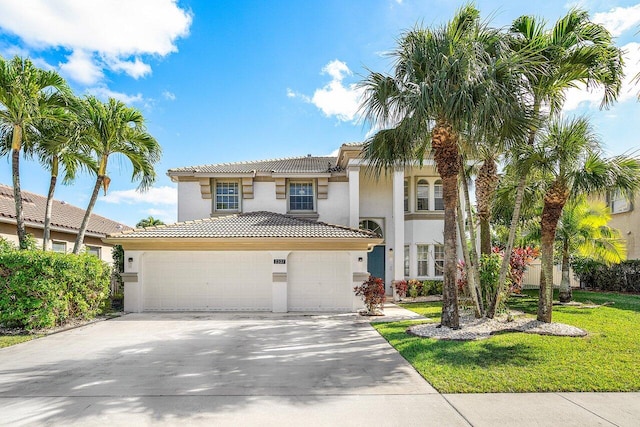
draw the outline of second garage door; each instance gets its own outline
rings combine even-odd
[[[238,310],[271,310],[272,294],[271,278],[272,274],[271,259],[269,253],[259,252],[188,251],[182,252],[159,251],[145,253],[143,260],[144,265],[143,306],[145,311],[189,311]]]
[[[288,258],[288,311],[351,311],[353,300],[352,283],[349,254],[342,252],[292,252]]]

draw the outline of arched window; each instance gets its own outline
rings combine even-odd
[[[429,184],[427,180],[423,179],[419,179],[417,182],[416,191],[416,211],[425,211],[429,210]]]
[[[439,180],[435,182],[434,187],[434,209],[437,210],[444,210],[444,208],[442,182],[443,181]]]
[[[359,228],[364,230],[368,230],[373,232],[381,238],[384,238],[383,232],[381,226],[376,222],[372,220],[362,220],[359,225]]]

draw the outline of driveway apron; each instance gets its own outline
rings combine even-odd
[[[464,418],[452,407],[367,323],[352,315],[277,315],[269,313],[147,313],[129,315],[50,336],[0,350],[0,425],[82,425],[123,424],[150,425],[186,423],[192,425],[364,425],[468,425]]]

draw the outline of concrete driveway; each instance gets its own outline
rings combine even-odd
[[[0,424],[23,425],[150,425],[167,424],[312,426],[317,425],[468,425],[464,418],[440,395],[368,324],[351,315],[306,316],[263,314],[204,314],[131,314],[0,350]]]

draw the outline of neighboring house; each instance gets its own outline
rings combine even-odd
[[[606,201],[611,211],[611,219],[608,225],[619,230],[622,236],[626,240],[627,248],[627,259],[640,259],[640,210],[634,208],[634,200],[628,200],[619,193],[615,192],[607,195]],[[635,198],[637,201],[637,194]]]
[[[344,144],[336,157],[318,157],[310,156],[271,160],[216,164],[172,169],[167,173],[178,186],[178,224],[147,228],[108,237],[106,242],[122,244],[125,249],[125,310],[130,311],[159,310],[219,310],[242,309],[281,311],[356,310],[363,303],[353,295],[353,286],[361,283],[369,274],[384,278],[388,294],[394,281],[408,278],[437,279],[442,277],[444,261],[442,185],[432,160],[426,159],[421,167],[399,168],[375,179],[366,161],[361,160],[361,144]]]
[[[73,248],[79,227],[86,211],[62,201],[54,200],[52,209],[51,230],[52,250],[58,252],[71,252]],[[84,240],[85,247],[87,251],[94,254],[103,260],[112,263],[111,249],[114,245],[102,242],[102,238],[109,234],[131,229],[130,227],[92,213]],[[46,201],[46,197],[22,190],[24,219],[27,233],[34,235],[38,247],[42,247],[42,242]],[[17,244],[18,240],[16,227],[15,210],[13,187],[0,184],[0,236]]]

